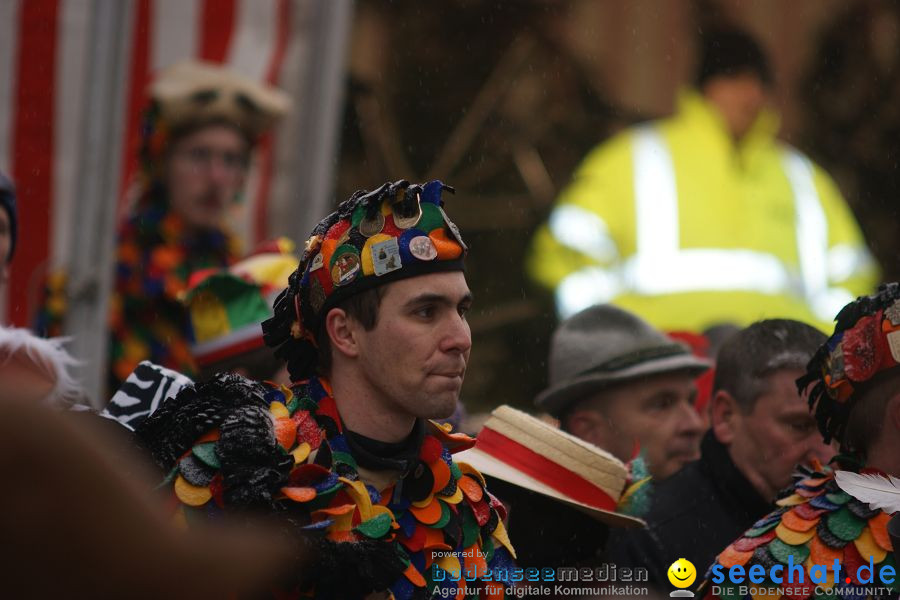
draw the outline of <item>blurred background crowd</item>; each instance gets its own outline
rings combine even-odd
[[[17,183],[19,238],[2,307],[6,324],[40,324],[42,311],[62,315],[55,333],[74,335],[72,353],[86,362],[86,383],[94,395],[107,386],[105,355],[110,353],[104,334],[113,279],[114,233],[135,199],[145,92],[161,69],[187,57],[221,63],[256,81],[274,84],[292,97],[282,124],[260,139],[241,198],[229,207],[229,227],[245,253],[263,241],[284,235],[301,245],[312,224],[354,190],[401,177],[416,181],[436,177],[457,188],[453,202],[457,221],[472,246],[467,278],[477,297],[471,317],[474,347],[463,396],[472,409],[488,409],[502,402],[526,407],[545,383],[548,339],[558,319],[551,291],[536,283],[525,268],[531,238],[589,150],[632,124],[673,113],[679,90],[693,81],[702,31],[734,25],[757,38],[771,62],[772,101],[781,117],[779,136],[806,153],[835,178],[886,281],[898,278],[895,225],[897,101],[900,13],[893,2],[868,0],[850,2],[705,0],[596,2],[590,0],[503,2],[464,0],[437,3],[360,1],[139,0],[120,3],[94,3],[78,0],[7,0],[1,4],[0,89],[0,168]]]
[[[98,428],[86,404],[131,430],[179,436],[165,419],[205,420],[208,389],[259,385],[216,373],[229,371],[302,389],[312,371],[331,377],[334,333],[316,320],[337,306],[372,330],[385,292],[464,268],[469,294],[449,311],[458,335],[452,348],[464,365],[443,377],[465,381],[451,421],[473,435],[484,425],[477,447],[467,454],[524,516],[531,505],[537,526],[513,531],[522,566],[580,560],[581,542],[595,560],[611,526],[650,526],[647,531],[613,537],[607,557],[663,574],[673,548],[703,564],[768,510],[796,464],[813,460],[807,485],[838,493],[817,469],[831,458],[830,435],[852,450],[871,451],[872,464],[893,474],[898,419],[874,418],[843,440],[842,418],[822,400],[813,420],[795,382],[808,368],[839,404],[896,382],[887,378],[855,392],[851,385],[899,364],[900,293],[895,284],[853,303],[900,274],[896,231],[900,110],[900,6],[887,0],[631,0],[416,1],[412,0],[0,0],[0,395],[9,449],[35,444],[41,420],[76,454],[129,445],[118,426],[98,446],[33,408],[37,397]],[[439,513],[427,525],[453,532],[434,496],[458,479],[470,487],[443,496],[476,504],[495,538],[510,547],[498,506],[473,479],[408,467],[398,470]],[[323,438],[286,387],[273,413],[287,468],[319,470],[298,431]],[[198,444],[173,485],[178,501],[216,513],[223,489],[208,469],[222,465]],[[155,531],[157,519],[133,501],[153,475],[131,473],[126,449],[120,466],[83,474],[133,512],[119,517]],[[402,386],[417,356],[398,353],[357,381]],[[221,588],[273,577],[268,561],[249,562],[225,544],[221,560],[249,566]],[[336,418],[370,424],[377,404],[353,405],[321,383],[321,397],[337,403]],[[585,488],[584,474],[545,487],[543,477],[580,466],[572,456],[613,469]],[[557,501],[573,504],[606,525],[553,524]],[[359,456],[420,451],[391,440],[360,437]],[[47,485],[8,458],[4,468],[29,485],[25,506]],[[855,505],[855,514],[886,540],[884,516]],[[687,509],[709,529],[685,532],[670,524]],[[280,487],[286,498],[302,504],[322,492],[308,487]],[[635,491],[652,477],[657,486],[652,513]],[[14,522],[24,506],[1,512],[18,535],[28,537],[28,521]],[[535,444],[547,450],[512,466],[503,462]],[[143,532],[148,554],[175,541]],[[421,589],[423,567],[406,561],[404,574]],[[37,447],[35,459],[51,473],[60,466]],[[505,405],[544,413],[540,422]],[[437,328],[415,343],[438,344]],[[87,487],[74,505],[95,503]],[[191,388],[154,414],[182,386]],[[341,438],[329,441],[345,461]],[[341,529],[337,541],[359,541]]]

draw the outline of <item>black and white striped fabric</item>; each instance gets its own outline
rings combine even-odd
[[[136,367],[112,398],[106,408],[101,412],[101,416],[115,420],[132,430],[160,406],[161,402],[175,397],[182,388],[193,385],[193,381],[183,374],[148,361],[143,361]]]

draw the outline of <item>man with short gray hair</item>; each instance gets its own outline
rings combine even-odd
[[[805,366],[826,338],[820,331],[797,320],[772,319],[757,322],[734,334],[724,342],[717,357],[716,372],[710,409],[712,426],[701,443],[701,458],[652,490],[653,503],[647,516],[648,530],[632,534],[620,534],[610,540],[610,557],[619,564],[645,566],[661,587],[666,585],[665,571],[677,558],[687,558],[702,573],[719,551],[768,511],[779,490],[789,485],[795,465],[816,459],[825,464],[833,453],[822,441],[805,401],[797,392],[795,381],[805,372]]]
[[[803,373],[814,352],[825,340],[824,334],[810,326],[794,320],[774,319],[757,322],[740,332],[724,344],[719,353],[711,406],[712,420],[711,436],[727,447],[729,456],[757,494],[770,503],[779,491],[790,483],[790,475],[795,465],[808,459],[817,458],[824,464],[833,454],[816,432],[816,425],[804,400],[797,394],[795,382]]]

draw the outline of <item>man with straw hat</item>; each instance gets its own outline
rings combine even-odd
[[[516,547],[518,564],[523,567],[554,568],[599,564],[609,527],[643,527],[643,521],[619,511],[628,475],[625,466],[611,454],[506,404],[494,410],[478,436],[476,446],[455,456],[458,461],[468,463],[484,475],[489,487],[508,505],[510,538]]]

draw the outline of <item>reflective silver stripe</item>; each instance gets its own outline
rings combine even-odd
[[[730,291],[749,290],[772,294],[783,292],[790,287],[790,279],[781,262],[774,255],[745,250],[694,249],[685,249],[667,256],[637,255],[625,261],[623,272],[625,287],[645,295],[653,295],[697,291]]]
[[[606,302],[625,291],[646,295],[699,291],[751,291],[770,294],[786,293],[804,297],[819,318],[830,320],[839,308],[853,297],[840,287],[828,287],[830,271],[846,270],[847,252],[843,249],[831,256],[828,249],[827,222],[813,181],[811,161],[792,149],[784,152],[784,167],[794,195],[796,220],[796,234],[800,271],[794,273],[775,255],[748,249],[680,248],[677,188],[674,169],[667,144],[653,126],[642,126],[634,132],[633,150],[636,229],[636,253],[614,268],[589,267],[567,275],[556,289],[558,311],[564,318],[596,302]],[[590,238],[585,227],[576,235],[551,225],[551,229],[559,241],[595,257],[602,242]],[[587,212],[581,209],[581,216],[571,212],[566,219],[584,219]],[[840,264],[840,268],[830,269],[831,262]],[[610,237],[603,222],[603,235]]]
[[[789,147],[784,149],[782,158],[786,176],[790,183],[794,197],[796,221],[796,240],[803,285],[803,294],[816,316],[823,320],[830,321],[843,306],[854,299],[849,291],[839,287],[829,287],[830,254],[828,246],[828,224],[813,178],[813,166],[810,159]]]
[[[608,263],[618,258],[618,249],[615,242],[611,236],[607,225],[599,215],[572,204],[562,204],[555,208],[550,215],[548,223],[551,234],[562,244],[578,251],[602,263]]]
[[[644,295],[657,295],[701,291],[723,292],[748,290],[772,294],[786,292],[791,288],[789,276],[778,259],[770,254],[742,250],[686,249],[666,257],[651,257],[645,254],[631,257],[621,265],[609,268],[587,267],[571,273],[560,282],[555,291],[557,309],[561,318],[566,318],[593,304],[609,302],[622,293],[630,291]]]
[[[780,260],[772,254],[745,249],[723,249],[713,248],[681,249],[679,237],[679,218],[676,177],[668,146],[656,128],[648,125],[638,128],[634,134],[633,151],[636,224],[636,254],[623,265],[624,286],[638,293],[649,295],[704,290],[750,290],[768,293],[779,293],[789,288],[792,278]]]
[[[872,269],[875,265],[873,258],[865,246],[852,244],[838,244],[829,248],[827,262],[827,270],[829,281],[836,282],[841,282],[860,272]]]
[[[565,319],[582,310],[595,304],[608,303],[622,292],[621,281],[615,269],[606,269],[599,267],[585,267],[566,276],[558,285],[555,291],[556,307],[560,318]]]
[[[652,125],[638,127],[634,134],[633,147],[635,208],[636,212],[636,254],[644,256],[664,256],[678,251],[680,247],[679,234],[679,223],[677,189],[674,169],[669,151],[664,141]]]
[[[804,295],[808,298],[812,298],[823,293],[828,287],[827,271],[826,273],[828,245],[827,222],[814,185],[812,166],[806,157],[791,149],[785,149],[783,153],[783,165],[794,195],[796,227],[795,233],[799,263],[801,268]]]

